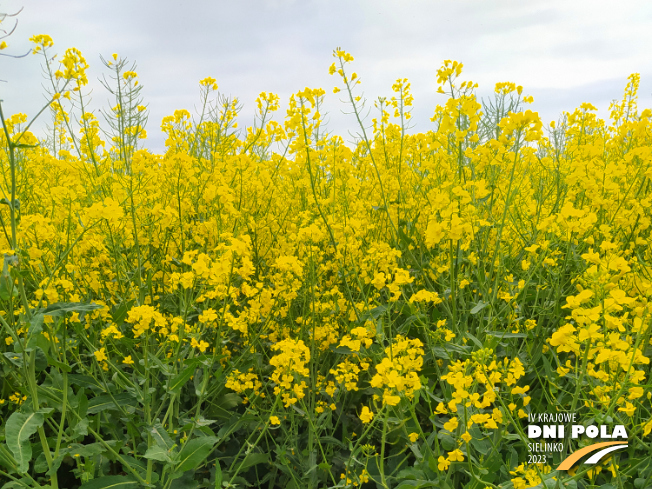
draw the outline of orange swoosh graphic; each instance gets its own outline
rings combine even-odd
[[[583,448],[573,453],[565,459],[562,462],[557,468],[556,470],[567,470],[571,468],[580,458],[587,454],[608,446],[623,444],[622,440],[621,442],[605,442],[593,444]]]

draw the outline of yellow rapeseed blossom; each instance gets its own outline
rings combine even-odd
[[[94,355],[97,361],[100,362],[108,359],[107,358],[105,351],[105,348],[98,349],[100,350],[94,352]]]
[[[374,415],[367,406],[363,406],[363,407],[360,414],[360,418],[363,423],[368,423],[372,421]]]

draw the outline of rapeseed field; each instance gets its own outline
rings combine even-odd
[[[436,74],[442,103],[434,109],[432,131],[408,133],[413,100],[408,79],[397,79],[388,98],[364,100],[353,56],[338,47],[328,72],[335,88],[298,90],[283,112],[277,94],[260,93],[254,126],[238,129],[238,101],[221,95],[213,77],[199,81],[201,115],[179,109],[160,123],[167,138],[163,155],[147,151],[147,112],[135,66],[116,54],[106,60],[106,88],[116,104],[99,118],[87,110],[87,61],[74,47],[55,59],[52,38],[42,35],[31,38],[49,76],[51,132],[42,140],[30,131],[30,117],[0,113],[4,129],[0,137],[0,247],[4,258],[0,282],[0,479],[6,488],[403,488],[652,488],[650,375],[651,329],[652,110],[637,110],[638,74],[629,76],[622,101],[611,104],[609,121],[596,118],[596,108],[587,102],[548,126],[527,106],[534,100],[512,82],[497,83],[492,101],[477,100],[475,83],[464,79],[462,63],[446,60]],[[606,437],[571,436],[570,426],[560,439],[533,438],[530,428],[540,413],[573,413],[575,425],[625,429],[627,446],[596,463],[556,469],[573,452]],[[326,131],[323,110],[325,97],[338,97],[360,126],[354,144]],[[532,450],[533,443],[551,443],[550,450]]]

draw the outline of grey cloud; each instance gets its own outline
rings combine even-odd
[[[163,151],[164,136],[159,131],[161,118],[182,107],[192,111],[199,102],[198,81],[207,76],[216,77],[221,92],[238,97],[244,105],[240,126],[251,122],[258,92],[269,91],[280,94],[282,105],[276,120],[282,119],[289,95],[306,86],[324,88],[330,129],[348,139],[348,130],[355,130],[355,120],[340,113],[347,109],[330,90],[339,80],[327,74],[333,48],[340,46],[356,56],[351,71],[357,71],[370,104],[380,95],[392,96],[391,86],[398,77],[410,79],[415,99],[413,131],[429,130],[435,105],[446,100],[436,92],[436,71],[446,58],[465,62],[463,78],[480,82],[480,95],[490,95],[495,82],[508,80],[525,85],[525,92],[535,96],[534,108],[548,121],[588,100],[598,106],[621,96],[630,71],[642,72],[642,97],[638,107],[648,106],[652,74],[645,46],[652,44],[650,9],[644,0],[622,0],[618,11],[604,4],[581,0],[571,3],[564,0],[529,1],[515,0],[466,0],[453,2],[438,0],[369,0],[355,1],[244,0],[236,2],[149,0],[114,0],[107,2],[60,0],[55,4],[46,0],[26,0],[17,32],[9,39],[10,49],[23,53],[29,46],[27,39],[36,33],[50,33],[60,54],[69,45],[80,48],[90,64],[89,88],[93,90],[93,108],[107,107],[107,94],[96,79],[104,72],[98,57],[116,52],[136,62],[144,97],[150,109],[148,146],[155,152]],[[42,101],[40,58],[31,56],[22,60],[0,59],[0,78],[8,80],[0,88],[6,115],[20,111],[35,115]],[[4,7],[9,12],[23,4],[9,0]],[[48,117],[43,117],[36,129],[44,127]]]

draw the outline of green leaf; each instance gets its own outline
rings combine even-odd
[[[485,458],[483,465],[492,475],[483,479],[489,482],[493,482],[498,475],[500,470],[504,463],[503,459],[498,451],[492,451],[489,457]]]
[[[427,462],[428,466],[429,469],[434,472],[438,472],[438,464],[436,459],[435,458],[434,454],[429,454],[427,458]]]
[[[158,445],[166,450],[170,450],[174,446],[174,442],[169,435],[161,423],[157,423],[150,428],[150,433],[154,439],[157,445]]]
[[[46,355],[47,361],[49,365],[54,366],[60,369],[61,370],[69,373],[72,370],[70,366],[61,362],[58,361],[52,357],[48,355]]]
[[[544,371],[546,375],[547,378],[554,378],[553,373],[553,369],[550,363],[550,362],[546,356],[542,356],[542,358],[544,366]]]
[[[408,317],[401,326],[401,328],[406,328],[413,323],[418,322],[422,324],[427,321],[427,316],[423,314],[419,313],[420,314],[414,314]]]
[[[46,476],[50,476],[56,474],[62,463],[65,457],[68,456],[69,448],[62,448],[60,451],[58,456],[52,460],[52,465],[49,469],[44,453],[41,453],[37,458],[34,464],[34,471],[38,473],[45,473]]]
[[[144,455],[145,458],[162,462],[168,463],[172,463],[172,459],[169,454],[167,450],[158,445],[154,445],[151,447],[149,447]]]
[[[246,456],[241,465],[240,470],[244,470],[248,468],[261,463],[265,463],[269,462],[269,455],[265,453],[251,453]]]
[[[487,331],[486,334],[491,336],[503,338],[527,338],[529,334],[525,333],[512,333],[508,332],[492,331]]]
[[[222,487],[222,484],[223,476],[219,460],[216,461],[215,470],[215,487],[219,487],[218,488]]]
[[[150,362],[149,367],[151,370],[156,368],[160,369],[162,374],[166,376],[170,376],[174,373],[171,366],[162,362],[155,354],[148,353],[148,358]]]
[[[88,406],[88,399],[85,394],[84,389],[79,389],[78,393],[76,397],[76,406],[78,416],[82,419],[86,417]]]
[[[10,260],[9,261],[6,255],[3,262],[3,267],[2,271],[0,275],[0,299],[5,300],[9,300],[12,296],[17,298],[18,294],[18,289],[14,287],[13,280],[9,272],[8,264]]]
[[[11,450],[18,465],[18,471],[25,474],[29,469],[29,463],[32,457],[32,448],[29,439],[44,422],[43,414],[38,412],[26,413],[14,412],[9,418],[6,423],[5,431],[6,443],[9,449]]]
[[[432,347],[431,349],[435,358],[441,358],[447,360],[451,359],[448,353],[444,348],[440,347]]]
[[[68,374],[68,379],[71,384],[77,385],[81,387],[88,387],[95,390],[99,390],[106,393],[106,388],[96,379],[90,376],[83,375],[77,374]]]
[[[181,450],[178,456],[179,464],[176,468],[176,472],[183,472],[194,469],[204,462],[212,450],[214,445],[218,442],[218,438],[210,436],[206,436],[193,439],[186,443]]]
[[[400,242],[402,242],[406,247],[412,245],[414,245],[414,241],[404,232],[402,228],[398,228],[398,233]]]
[[[22,368],[23,364],[22,358],[22,354],[17,353],[13,352],[5,352],[4,355],[9,361],[15,365],[20,368]]]
[[[197,418],[193,418],[193,424],[197,427],[201,427],[210,426],[210,425],[215,423],[217,421],[204,418],[201,414]],[[239,404],[242,400],[240,398],[238,402]]]
[[[341,448],[345,450],[346,446],[340,439],[330,436],[324,436],[320,437],[320,439],[321,443],[322,442],[331,444],[336,445]]]
[[[87,417],[81,420],[74,426],[73,433],[76,437],[87,436],[88,434],[89,421]]]
[[[45,353],[40,347],[36,347],[35,356],[35,369],[38,373],[46,369],[48,365],[47,355]]]
[[[3,467],[9,471],[9,473],[15,473],[16,471],[16,465],[12,459],[13,457],[10,456],[10,454],[4,455],[6,454],[1,451],[0,452],[0,467]]]
[[[188,366],[170,382],[168,388],[168,392],[178,394],[183,386],[193,375],[196,370],[196,364],[192,364]]]
[[[90,444],[84,445],[76,443],[69,446],[68,448],[68,452],[74,455],[77,454],[84,457],[91,457],[105,452],[106,448],[100,442],[96,442]]]
[[[30,321],[30,325],[28,331],[28,337],[32,337],[37,334],[41,332],[44,320],[44,314],[38,313],[32,317]]]
[[[131,308],[135,301],[131,299],[131,301],[122,302],[118,308],[112,314],[114,322],[119,325],[126,319],[128,312]]]
[[[216,399],[213,404],[213,407],[219,410],[222,410],[227,412],[238,406],[243,402],[242,398],[235,393],[231,392],[220,396],[216,396]],[[219,416],[219,413],[216,414]]]
[[[491,442],[485,439],[476,438],[474,437],[471,441],[471,446],[475,449],[480,453],[485,456],[489,453],[492,447]],[[483,436],[478,431],[477,436],[479,437]],[[472,436],[476,434],[477,433],[472,433]]]
[[[457,446],[455,441],[452,437],[448,432],[440,431],[437,436],[440,440],[443,448],[447,451],[451,451]]]
[[[95,414],[102,411],[110,409],[118,410],[122,407],[136,407],[137,403],[136,399],[128,393],[121,393],[113,396],[105,395],[96,397],[90,400],[88,404],[88,414]]]
[[[392,307],[388,305],[382,305],[374,308],[362,314],[360,319],[364,322],[365,321],[372,318],[377,319],[388,311]]]
[[[195,489],[199,488],[199,483],[195,479],[194,472],[190,471],[180,475],[177,473],[174,474],[173,481],[169,487],[171,489]],[[221,487],[221,485],[219,486],[216,485],[212,487]],[[202,487],[208,487],[207,485]]]
[[[479,312],[489,304],[480,300],[473,309],[471,309],[470,313],[473,315],[477,314]]]
[[[481,349],[484,348],[484,344],[476,337],[469,332],[468,331],[463,333],[465,337],[471,340],[477,347]]]
[[[29,479],[21,479],[23,480],[9,482],[3,485],[1,489],[29,489],[32,487],[30,483],[28,483]]]
[[[104,476],[87,482],[80,487],[80,489],[136,489],[140,487],[139,482],[128,476]]]
[[[397,489],[412,489],[419,488],[438,487],[434,482],[419,480],[413,480],[409,481],[403,481],[400,485],[395,488]]]
[[[138,460],[133,457],[129,455],[122,455],[123,468],[124,466],[126,471],[130,468],[137,472],[142,473],[141,475],[146,473],[146,468],[147,468],[146,464],[142,459]]]
[[[103,305],[92,303],[71,302],[71,303],[64,302],[51,304],[41,312],[45,315],[56,316],[60,316],[70,312],[91,312],[104,307]]]
[[[412,467],[401,470],[397,475],[397,479],[404,479],[414,481],[418,481],[422,482],[426,477],[423,471],[413,467]]]
[[[41,385],[37,386],[38,397],[43,396],[44,400],[51,406],[59,409],[63,409],[63,381],[62,377],[58,372],[54,371],[48,377]],[[68,398],[71,400],[74,396],[71,386],[68,386]]]
[[[101,305],[92,303],[66,302],[61,302],[50,305],[44,309],[42,308],[36,311],[30,322],[29,335],[32,336],[42,331],[42,326],[45,316],[60,317],[70,312],[86,313],[105,307]]]

